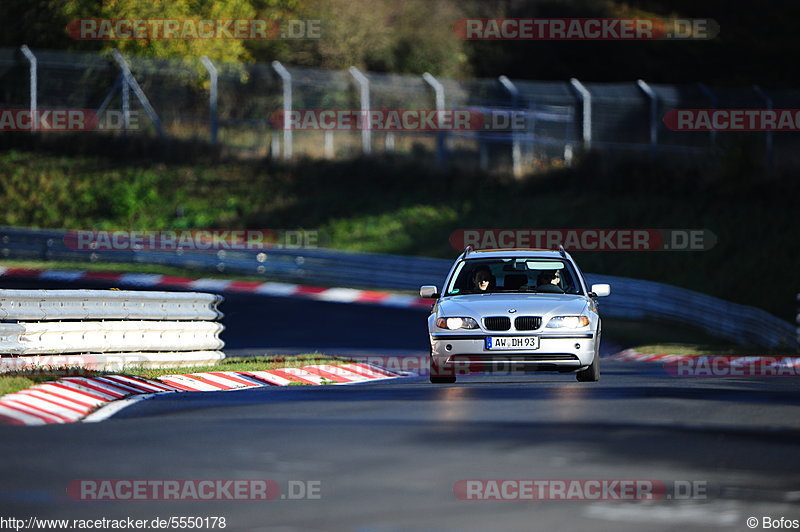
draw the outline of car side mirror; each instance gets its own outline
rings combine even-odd
[[[603,297],[611,295],[611,288],[609,284],[592,284],[589,295],[592,297]]]
[[[421,298],[430,298],[434,299],[439,298],[438,287],[433,285],[425,285],[420,288],[419,293]]]

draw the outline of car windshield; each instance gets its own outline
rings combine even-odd
[[[446,291],[447,296],[467,294],[490,293],[520,293],[581,294],[581,286],[571,263],[557,259],[516,257],[512,258],[476,259],[460,261]]]

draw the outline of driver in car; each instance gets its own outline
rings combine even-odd
[[[537,278],[537,285],[536,289],[538,292],[555,293],[564,293],[564,290],[559,286],[560,278],[560,273],[557,269],[553,271],[545,271],[539,274]]]
[[[487,292],[489,289],[491,284],[492,276],[491,272],[488,267],[484,267],[476,270],[473,275],[473,290],[477,292]]]

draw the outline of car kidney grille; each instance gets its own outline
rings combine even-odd
[[[502,331],[509,330],[511,322],[509,317],[500,316],[498,317],[488,317],[484,319],[484,323],[487,330]]]
[[[537,316],[520,316],[515,319],[514,325],[517,330],[535,330],[540,327],[542,322],[542,318]]]

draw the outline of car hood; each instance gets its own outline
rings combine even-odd
[[[545,318],[557,315],[576,315],[584,313],[587,307],[587,298],[583,296],[563,294],[507,294],[494,293],[490,294],[476,294],[453,296],[441,299],[438,306],[438,315],[445,317],[454,316],[480,318],[488,316],[521,316],[528,315],[541,316]],[[509,313],[509,309],[516,309],[515,313]]]

